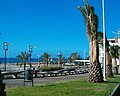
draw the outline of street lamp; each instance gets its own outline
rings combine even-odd
[[[6,53],[8,50],[9,43],[8,42],[4,42],[3,45],[3,50],[5,50],[5,55],[4,62],[5,68],[4,66],[4,71],[6,71]]]
[[[30,59],[30,69],[32,67],[31,60],[32,53],[33,51],[32,52],[33,46],[31,44],[29,47]]]
[[[106,53],[105,55],[106,51],[105,49],[106,47],[106,41],[105,43],[106,39],[106,34],[105,21],[105,13],[104,0],[102,0],[102,6],[103,18],[103,38],[104,50],[104,57],[103,70],[103,78],[105,82],[106,80],[106,70],[105,72],[106,68]]]

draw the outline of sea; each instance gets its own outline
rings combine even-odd
[[[23,61],[16,58],[6,58],[6,63],[9,64],[13,64],[18,62],[22,62]],[[5,62],[5,58],[0,58],[0,64],[3,64]],[[31,61],[34,62],[38,62],[38,58],[31,58]],[[29,60],[26,61],[29,62]]]
[[[6,64],[15,64],[19,62],[21,62],[23,61],[16,58],[6,58]],[[43,62],[43,59],[33,58],[31,58],[31,63],[32,62]],[[0,58],[0,64],[4,64],[5,60],[5,58]],[[57,61],[57,58],[53,58],[53,61]],[[27,62],[29,62],[30,60],[28,58]]]

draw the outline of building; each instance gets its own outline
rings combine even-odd
[[[104,58],[104,54],[103,47],[100,43],[99,46],[99,61],[101,64],[101,66],[103,66]],[[115,39],[108,39],[110,47],[111,46],[116,45],[120,46],[120,39],[118,39],[118,37],[113,38]],[[117,65],[120,66],[120,55],[118,59],[116,59],[117,61]],[[120,68],[118,67],[119,68],[118,72],[120,73]],[[119,52],[120,54],[120,51]]]

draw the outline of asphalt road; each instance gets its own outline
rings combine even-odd
[[[39,84],[49,84],[57,82],[67,81],[72,80],[76,80],[86,76],[88,76],[88,72],[87,74],[81,74],[73,75],[61,76],[51,77],[47,77],[35,78],[33,79],[34,83],[34,85]],[[4,79],[3,82],[6,83],[6,88],[17,87],[23,87],[24,85],[24,79]],[[31,86],[31,82],[26,82],[25,85],[27,86]]]

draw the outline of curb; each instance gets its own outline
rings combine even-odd
[[[118,84],[113,91],[110,96],[120,96],[120,84]]]

